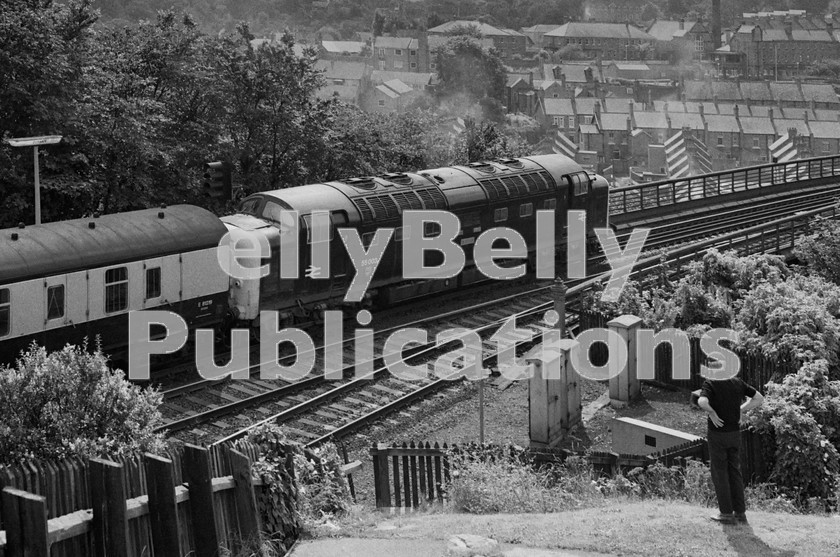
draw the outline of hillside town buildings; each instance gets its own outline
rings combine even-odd
[[[840,99],[833,83],[806,75],[815,62],[840,58],[840,24],[831,17],[810,15],[801,10],[749,13],[715,37],[712,23],[691,19],[640,21],[646,2],[587,0],[585,20],[556,25],[539,24],[516,31],[475,21],[454,20],[424,31],[403,31],[404,36],[370,36],[364,33],[352,41],[323,41],[317,46],[325,83],[318,95],[322,98],[337,97],[371,112],[405,112],[435,89],[436,81],[435,51],[453,35],[466,30],[487,49],[493,48],[508,66],[504,105],[508,112],[533,117],[542,136],[535,138],[545,152],[563,152],[595,170],[647,180],[688,171],[710,171],[774,161],[775,147],[782,139],[797,156],[816,156],[840,152]],[[674,168],[667,155],[676,141],[687,154],[688,168]],[[453,134],[464,126],[452,125]]]

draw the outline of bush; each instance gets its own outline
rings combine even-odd
[[[25,458],[58,459],[72,456],[83,457],[110,457],[145,451],[160,453],[164,450],[163,436],[153,431],[164,423],[158,408],[163,396],[154,389],[137,387],[126,380],[122,371],[109,369],[107,359],[98,348],[94,353],[88,352],[86,344],[80,347],[68,346],[62,350],[51,353],[33,344],[13,368],[0,368],[0,404],[5,418],[0,424],[0,463],[8,464]]]
[[[836,284],[840,284],[840,222],[820,217],[817,217],[812,224],[813,234],[800,239],[794,251],[795,255],[808,265],[809,270]]]
[[[840,441],[840,381],[830,381],[828,377],[828,365],[823,359],[802,366],[796,374],[787,376],[781,384],[768,383],[765,404],[755,410],[749,418],[753,426],[760,432],[773,434],[775,441],[774,463],[771,479],[800,505],[804,505],[808,498],[818,497],[826,504],[837,504],[837,479],[840,472],[840,455],[837,448]]]
[[[263,516],[273,525],[273,531],[283,532],[288,536],[296,536],[301,526],[317,522],[327,516],[344,514],[350,507],[350,496],[347,481],[340,469],[343,463],[334,444],[326,444],[313,450],[308,450],[302,445],[288,439],[280,426],[268,424],[252,430],[247,440],[260,445],[263,457],[255,464],[256,471],[262,476],[269,487],[264,493],[261,502]]]

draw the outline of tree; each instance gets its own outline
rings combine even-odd
[[[0,463],[8,464],[25,458],[104,457],[143,451],[160,452],[163,448],[163,438],[153,431],[164,424],[158,408],[163,395],[152,389],[142,389],[126,380],[122,372],[110,369],[106,358],[99,349],[90,354],[86,346],[78,347],[71,346],[48,354],[45,349],[34,346],[20,358],[15,368],[0,368],[0,405],[4,410],[4,418],[0,424]]]
[[[435,56],[440,84],[438,88],[439,97],[463,94],[473,101],[478,101],[484,98],[491,98],[502,104],[505,94],[506,73],[502,62],[495,50],[484,50],[474,38],[466,36],[454,36],[437,49]]]

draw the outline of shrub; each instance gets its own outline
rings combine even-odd
[[[836,503],[837,477],[840,472],[840,455],[837,448],[840,437],[840,381],[829,381],[826,361],[819,360],[802,366],[797,373],[787,376],[781,384],[768,383],[765,404],[758,408],[749,418],[758,431],[773,434],[775,441],[774,463],[771,478],[801,505],[810,497],[818,497],[825,503]]]
[[[810,271],[819,275],[836,284],[840,284],[840,224],[835,220],[817,217],[812,224],[813,233],[799,240],[794,251],[795,255],[807,264]]]
[[[151,388],[140,388],[126,380],[122,371],[109,369],[107,359],[98,348],[94,353],[88,352],[86,344],[80,347],[70,346],[48,354],[46,349],[33,345],[12,368],[0,368],[0,405],[5,416],[0,425],[0,463],[11,463],[25,458],[56,459],[73,456],[82,457],[118,456],[140,451],[163,452],[163,437],[153,431],[164,423],[158,408],[163,395]]]
[[[268,424],[251,431],[247,440],[260,445],[263,457],[254,465],[257,472],[263,476],[268,489],[264,491],[261,501],[263,516],[275,523],[272,530],[296,536],[301,526],[319,521],[326,516],[344,514],[350,506],[349,486],[340,469],[343,464],[334,445],[330,443],[313,450],[306,449],[303,445],[288,439],[280,426]]]

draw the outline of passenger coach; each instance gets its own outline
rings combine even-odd
[[[217,248],[227,229],[214,214],[198,207],[179,205],[166,208],[140,211],[2,230],[0,234],[0,361],[10,363],[33,341],[52,350],[61,348],[67,343],[78,344],[87,336],[91,345],[99,335],[104,349],[118,362],[124,357],[128,328],[128,311],[145,309],[162,309],[179,313],[192,329],[199,327],[215,328],[227,315],[229,280],[217,261]]]

